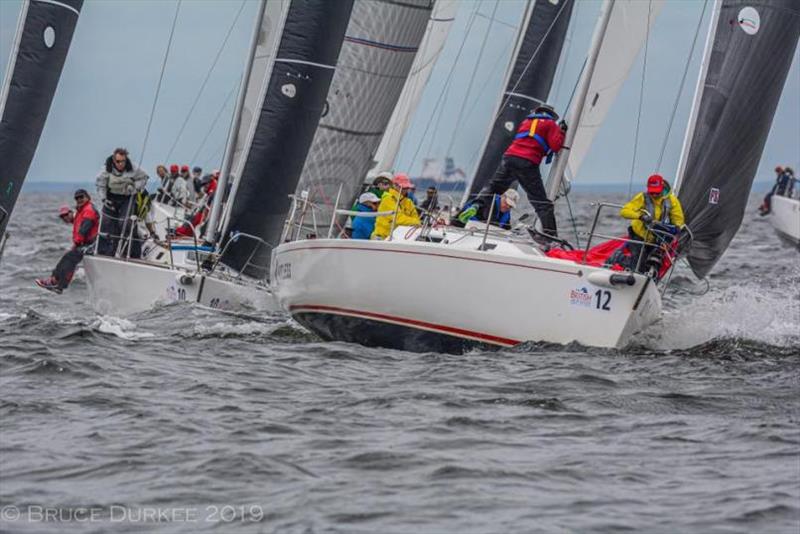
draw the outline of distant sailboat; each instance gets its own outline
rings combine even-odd
[[[18,24],[0,97],[0,213],[0,259],[7,239],[6,227],[34,156],[60,77],[78,20],[83,0],[61,0],[57,2],[42,0],[26,0],[22,3]]]
[[[284,0],[267,2],[263,0],[260,7],[235,118],[209,223],[208,240],[212,246],[198,246],[190,240],[154,252],[158,257],[143,261],[103,256],[86,256],[84,263],[93,307],[104,313],[128,314],[146,310],[157,302],[186,301],[223,309],[234,309],[247,306],[272,312],[277,308],[267,283],[269,247],[280,234],[289,203],[287,195],[294,190],[323,109],[352,7],[352,0]],[[229,200],[223,203],[228,176],[235,176]]]

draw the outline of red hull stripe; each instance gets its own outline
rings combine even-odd
[[[380,252],[404,254],[440,257],[455,260],[480,262],[515,267],[552,272],[577,276],[581,276],[581,271],[574,272],[535,266],[484,259],[462,257],[444,254],[399,250],[394,250],[380,249],[368,247],[314,246],[305,246],[283,251],[281,252],[285,254],[302,250],[321,250],[325,249],[334,250],[357,250],[375,252]]]
[[[391,322],[443,333],[460,337],[469,338],[505,346],[518,345],[521,341],[468,330],[411,319],[404,318],[383,314],[323,305],[292,305],[289,310],[294,313],[311,312],[323,312],[348,315]]]

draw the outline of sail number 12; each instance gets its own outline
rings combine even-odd
[[[607,290],[598,290],[594,293],[596,309],[607,311],[611,310],[610,306],[611,298],[611,292]]]

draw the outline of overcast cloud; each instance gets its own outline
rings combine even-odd
[[[84,181],[92,179],[106,156],[117,146],[128,146],[135,160],[140,161],[148,120],[176,6],[173,0],[86,0],[58,90],[28,180],[33,181]],[[257,6],[256,0],[183,0],[177,26],[144,157],[144,167],[152,174],[157,163],[197,164],[209,169],[219,165]],[[397,168],[418,174],[424,157],[443,157],[449,148],[458,165],[470,171],[492,117],[524,0],[499,0],[494,22],[489,19],[497,0],[463,1],[445,48],[401,148]],[[654,27],[649,41],[637,161],[633,174],[638,179],[655,169],[682,72],[703,6],[701,0],[668,0]],[[643,62],[641,55],[582,168],[579,183],[627,183],[630,177]],[[771,168],[779,162],[800,167],[800,76],[797,50],[761,163],[758,180],[772,179]],[[551,100],[561,111],[574,87],[600,6],[600,0],[577,0],[566,51]],[[661,169],[669,177],[675,173],[709,21],[705,19]],[[20,4],[19,0],[2,0],[0,4],[0,56],[4,75]],[[191,116],[189,111],[231,25],[232,33]],[[435,106],[463,40],[465,46],[440,109]],[[469,81],[485,39],[484,50],[475,80]],[[459,132],[452,132],[459,113],[465,114]],[[477,8],[470,32],[465,31]]]

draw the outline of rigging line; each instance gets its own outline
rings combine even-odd
[[[192,158],[191,161],[196,161],[202,149],[209,138],[212,132],[214,132],[217,124],[223,112],[226,108],[232,96],[237,92],[238,82],[237,82],[228,93],[225,100],[216,115],[211,125],[206,134]]]
[[[566,65],[568,62],[574,38],[575,28],[576,24],[571,24],[568,33],[566,40],[566,48],[563,54],[563,59],[560,63],[561,68],[557,78],[555,90],[552,94],[559,95],[563,81],[565,77]],[[577,19],[576,13],[579,5],[573,5],[573,11],[572,16]]]
[[[160,74],[157,86],[146,129],[139,165],[141,167],[144,160],[145,152],[154,116],[155,111],[159,97],[165,71],[166,66],[171,48],[182,0],[177,0],[176,8],[164,57],[162,62]]]
[[[485,77],[484,83],[473,102],[468,115],[474,114],[478,106],[481,97],[494,77],[494,73],[503,66],[501,61],[503,57],[506,57],[508,50],[511,46],[511,42],[509,41],[497,59],[493,64],[495,65],[490,76]]]
[[[646,73],[648,50],[651,19],[652,0],[648,0],[648,16],[646,30],[646,37],[644,47],[644,52],[642,70],[637,118],[634,139],[634,146],[629,181],[628,194],[629,198],[632,192],[632,187],[634,176],[635,166],[637,158],[639,139],[640,125],[642,112]]]
[[[415,163],[426,138],[434,117],[441,104],[446,91],[450,85],[453,73],[462,53],[475,19],[479,3],[475,2],[473,11],[468,22],[466,30],[458,51],[447,76],[446,81],[442,88],[434,106],[434,112],[430,115],[423,133],[408,167],[412,168]]]
[[[449,156],[452,150],[464,117],[466,106],[473,89],[477,72],[484,54],[486,45],[489,37],[499,4],[500,0],[496,0],[494,6],[479,52],[468,83],[467,90],[458,113],[457,120],[446,151],[445,157]]]
[[[233,21],[229,27],[226,34],[206,75],[186,116],[176,137],[170,149],[167,154],[166,160],[170,160],[173,153],[190,119],[215,68],[239,18],[246,4],[246,0],[242,0],[239,8]]]
[[[566,192],[564,196],[565,200],[566,200],[570,216],[570,220],[572,224],[575,235],[576,244],[578,248],[581,248],[580,239],[577,226],[576,219],[574,215],[573,211],[569,197],[569,192]]]
[[[680,99],[682,95],[691,61],[702,25],[703,20],[709,0],[706,0],[703,4],[703,8],[699,19],[691,46],[683,72],[677,95],[676,95],[669,121],[662,145],[656,169],[660,171],[669,138],[676,114]]]

